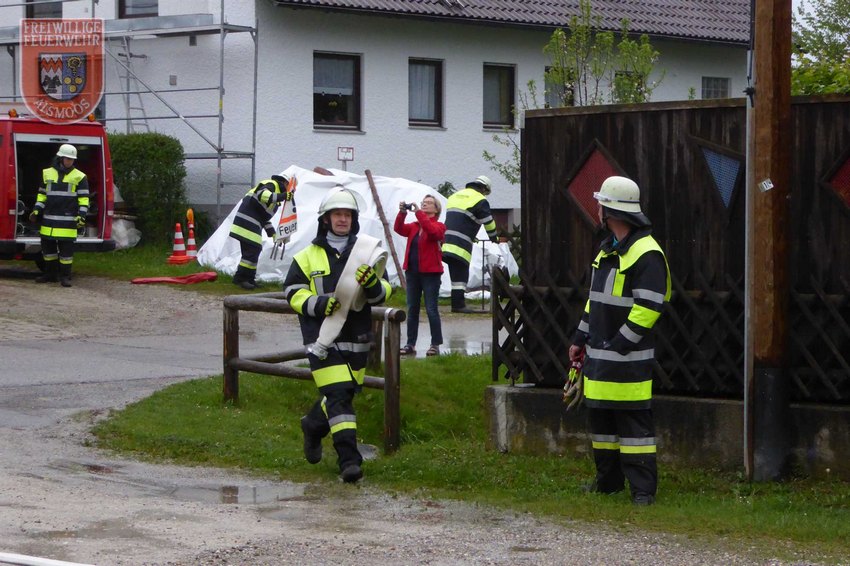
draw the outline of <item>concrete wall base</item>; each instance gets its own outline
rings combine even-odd
[[[560,389],[540,388],[525,384],[488,386],[485,393],[485,403],[489,424],[488,448],[501,451],[541,455],[547,454],[589,456],[591,451],[586,422],[587,411],[583,408],[566,412]],[[654,396],[653,405],[660,463],[735,471],[744,469],[743,436],[743,402],[735,400],[702,399],[668,396]],[[840,406],[792,404],[790,408],[790,458],[794,473],[819,477],[835,477],[850,481],[850,407]]]

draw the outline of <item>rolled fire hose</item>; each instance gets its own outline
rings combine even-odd
[[[326,359],[328,350],[340,333],[350,310],[360,311],[366,303],[365,289],[356,281],[356,271],[361,265],[366,264],[371,265],[379,279],[383,276],[388,256],[387,251],[382,248],[380,240],[368,235],[359,235],[344,267],[334,294],[341,306],[331,315],[325,318],[322,323],[317,341],[309,345],[307,350],[320,359]]]

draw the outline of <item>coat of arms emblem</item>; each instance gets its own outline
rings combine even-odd
[[[40,79],[41,90],[48,96],[56,100],[69,100],[74,98],[84,91],[86,80],[86,64],[87,58],[85,53],[56,54],[52,53],[40,53],[39,57]]]

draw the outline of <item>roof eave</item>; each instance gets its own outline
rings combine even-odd
[[[548,25],[517,22],[508,22],[483,18],[473,18],[456,15],[439,15],[417,14],[406,12],[360,8],[308,5],[301,2],[291,2],[287,0],[270,0],[275,6],[293,9],[316,10],[334,13],[346,13],[366,16],[391,17],[446,23],[446,22],[464,24],[551,32],[559,28],[565,28],[565,25]],[[646,35],[652,40],[675,40],[714,45],[727,45],[737,47],[744,47],[749,45],[749,40],[741,40],[699,37],[680,35],[666,35],[642,32],[637,32],[630,34],[637,36]],[[620,32],[619,28],[607,31]]]

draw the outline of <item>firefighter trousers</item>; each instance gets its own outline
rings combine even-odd
[[[651,409],[616,409],[588,408],[588,413],[596,472],[596,490],[603,493],[613,493],[624,489],[626,480],[628,480],[632,498],[638,495],[655,495],[657,488],[657,472],[655,431]]]
[[[240,240],[241,257],[235,274],[233,278],[234,283],[246,281],[251,283],[255,283],[258,261],[262,250],[262,246],[244,241]]]
[[[42,255],[45,262],[45,273],[54,276],[58,273],[59,277],[67,278],[71,276],[75,243],[73,240],[60,240],[42,237],[41,239]]]
[[[354,380],[354,372],[361,373],[366,364],[367,352],[341,354],[337,344],[329,350],[327,359],[320,360],[310,353],[308,357],[312,372],[322,398],[316,402],[302,420],[302,425],[306,434],[314,438],[325,438],[330,432],[338,458],[338,464],[340,471],[353,464],[362,465],[362,457],[357,448],[357,428],[356,415],[353,403],[355,395],[362,387]]]
[[[448,265],[451,284],[451,306],[452,310],[462,309],[466,307],[465,296],[466,288],[469,279],[470,263],[459,258],[447,255],[442,260]]]

